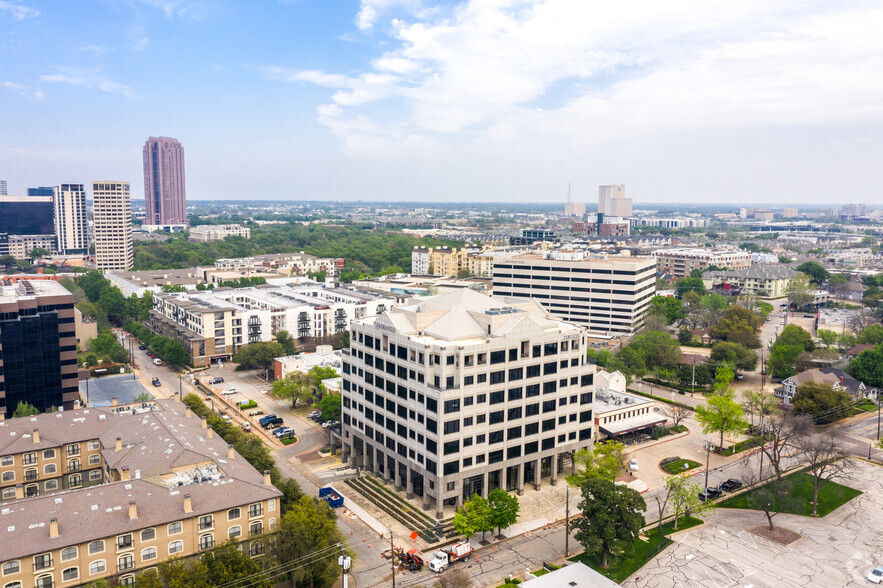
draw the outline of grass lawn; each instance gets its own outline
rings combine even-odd
[[[850,412],[850,417],[864,412],[877,411],[877,406],[872,402],[867,401],[858,404],[852,408]]]
[[[833,482],[829,482],[820,488],[819,495],[818,514],[823,517],[854,498],[862,494],[861,491]],[[790,492],[791,496],[798,498],[798,508],[784,510],[780,512],[808,516],[812,515],[813,478],[810,474],[799,472],[788,476],[794,484]],[[716,503],[719,508],[735,508],[750,509],[748,497],[752,490]],[[777,482],[773,481],[767,484],[774,484]]]
[[[763,444],[763,439],[759,436],[755,436],[735,444],[735,445],[726,448],[718,455],[727,456],[757,447]]]
[[[695,461],[684,459],[681,459],[661,466],[661,469],[667,473],[674,475],[699,467],[701,464]]]
[[[648,540],[635,539],[634,550],[630,555],[616,559],[608,557],[609,568],[605,569],[601,568],[601,560],[584,553],[572,557],[568,560],[582,562],[616,583],[621,583],[638,570],[673,541],[665,535],[673,531],[673,521],[663,524],[663,537],[657,536],[657,526],[644,530]],[[679,519],[678,531],[702,524],[702,520],[691,517]]]

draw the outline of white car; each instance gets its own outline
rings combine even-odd
[[[873,583],[880,584],[883,580],[883,565],[881,565],[872,570],[867,574],[866,579]]]
[[[221,392],[222,395],[231,395],[237,393],[237,389],[234,387],[230,387]]]
[[[638,461],[636,458],[632,458],[629,462],[629,469],[632,471],[639,471],[639,466]]]

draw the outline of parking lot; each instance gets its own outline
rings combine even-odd
[[[706,525],[673,536],[674,543],[621,585],[626,587],[665,588],[678,586],[719,588],[736,587],[820,587],[869,586],[865,576],[874,566],[883,564],[883,487],[880,483],[881,467],[859,461],[856,471],[842,483],[861,490],[865,493],[823,518],[816,519],[794,515],[780,514],[773,519],[775,524],[799,533],[804,537],[787,548],[750,533],[746,529],[766,523],[764,514],[756,511],[720,509],[708,516]]]

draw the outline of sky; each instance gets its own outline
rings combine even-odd
[[[883,3],[870,1],[650,0],[483,0],[440,2],[417,0],[0,0],[0,178],[8,179],[10,194],[24,194],[27,187],[106,180],[131,181],[133,198],[143,198],[142,147],[148,136],[174,136],[185,146],[188,199],[565,202],[569,184],[574,202],[596,202],[599,184],[626,184],[626,194],[640,203],[705,203],[815,205],[861,202],[883,205]]]

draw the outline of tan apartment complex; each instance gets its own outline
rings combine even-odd
[[[722,269],[735,270],[747,269],[751,267],[751,253],[746,251],[722,249],[686,248],[675,248],[671,249],[661,249],[653,252],[656,262],[656,268],[658,272],[672,275],[676,277],[689,277],[693,269],[704,270],[711,266],[715,266]]]
[[[130,186],[128,182],[95,181],[93,185],[93,221],[94,225],[96,266],[101,270],[125,270],[133,267],[134,257],[131,218]]]
[[[102,578],[119,585],[133,585],[135,574],[172,557],[195,556],[233,537],[243,541],[243,549],[256,558],[263,553],[266,533],[275,529],[279,515],[281,493],[269,483],[269,475],[259,473],[179,401],[163,400],[153,403],[109,409],[89,408],[0,421],[0,472],[4,502],[0,503],[3,539],[0,543],[0,586],[9,587],[35,586],[40,587],[79,586]]]

